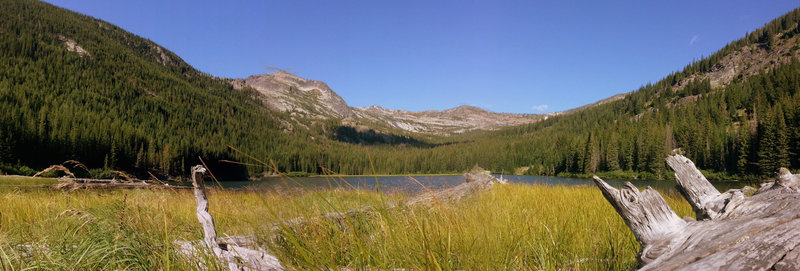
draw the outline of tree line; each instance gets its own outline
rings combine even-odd
[[[460,172],[477,164],[497,172],[510,172],[519,167],[529,166],[528,174],[550,175],[610,171],[647,173],[652,178],[666,175],[664,157],[678,147],[701,168],[739,177],[767,177],[779,167],[800,168],[800,95],[800,64],[795,60],[746,79],[738,79],[725,88],[712,89],[709,80],[687,80],[693,75],[708,71],[726,55],[747,45],[770,46],[776,39],[789,39],[798,33],[799,11],[795,10],[704,59],[694,63],[656,83],[643,86],[621,100],[528,125],[446,138],[370,133],[362,135],[341,125],[339,120],[302,120],[309,129],[288,129],[290,116],[268,109],[253,90],[235,90],[226,81],[197,71],[171,52],[158,49],[156,44],[99,20],[39,2],[3,0],[0,19],[0,164],[13,164],[41,168],[67,160],[78,160],[92,168],[116,168],[147,176],[147,171],[180,177],[202,158],[218,175],[238,179],[273,171],[290,172],[361,174],[398,174]],[[91,54],[84,57],[66,49],[59,35],[71,38]]]

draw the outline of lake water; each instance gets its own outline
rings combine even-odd
[[[364,176],[352,177],[280,177],[268,178],[258,181],[226,182],[222,183],[223,187],[233,189],[279,190],[290,189],[330,189],[335,188],[354,189],[377,190],[378,186],[384,192],[403,192],[413,194],[428,190],[445,188],[454,186],[462,183],[466,180],[463,175],[455,175],[451,176],[393,176],[371,177]],[[589,179],[542,176],[504,175],[501,177],[510,182],[515,183],[538,185],[563,186],[594,186],[593,180]],[[647,186],[666,192],[677,192],[675,189],[676,181],[628,180],[636,186],[642,189]],[[723,192],[733,188],[741,188],[749,183],[730,182],[720,183],[712,183],[719,190]],[[618,188],[627,180],[604,180],[611,185]],[[498,179],[501,175],[495,175]]]

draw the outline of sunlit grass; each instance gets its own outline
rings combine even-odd
[[[557,187],[518,185],[505,185],[455,204],[445,204],[394,211],[384,211],[368,220],[353,221],[355,229],[341,230],[335,225],[324,223],[300,233],[290,233],[284,242],[278,243],[274,249],[286,264],[302,269],[331,266],[376,267],[380,269],[407,268],[424,270],[431,269],[466,269],[489,270],[528,269],[605,269],[628,270],[636,266],[636,256],[638,245],[622,220],[595,187]],[[669,195],[667,200],[680,216],[691,216],[691,207],[676,195]]]
[[[20,176],[0,175],[0,187],[6,186],[9,187],[32,186],[44,185],[51,184],[57,184],[58,180],[54,178],[42,178],[36,177]]]
[[[232,191],[211,189],[208,195],[219,236],[253,234],[263,237],[270,235],[266,230],[279,221],[368,206],[374,206],[378,213],[348,219],[344,228],[332,223],[319,223],[306,226],[299,232],[281,232],[279,238],[259,238],[290,270],[328,267],[434,269],[500,270],[505,269],[630,269],[635,267],[638,244],[617,214],[595,187],[558,187],[519,185],[504,185],[455,203],[442,203],[430,207],[390,208],[384,203],[404,198],[401,194],[381,195],[374,192],[338,190],[312,191]],[[197,240],[203,237],[194,212],[195,203],[191,190],[92,190],[60,191],[40,189],[0,188],[0,269],[113,270],[181,270],[193,268],[174,251],[173,240]],[[681,217],[691,215],[691,207],[675,195],[667,195],[666,199]]]

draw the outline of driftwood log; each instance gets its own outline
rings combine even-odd
[[[445,189],[434,191],[430,191],[408,199],[397,202],[387,202],[386,205],[389,210],[401,207],[431,206],[435,204],[443,204],[456,202],[465,197],[471,195],[484,191],[490,190],[494,184],[504,184],[505,182],[499,180],[494,177],[488,172],[477,166],[465,174],[465,182],[456,186]],[[334,212],[328,213],[315,217],[301,217],[285,221],[274,223],[268,230],[273,238],[279,233],[286,230],[297,232],[310,224],[323,222],[332,224],[342,230],[347,230],[350,224],[347,220],[359,217],[373,217],[379,215],[379,211],[370,205],[341,212]],[[256,238],[248,237],[236,236],[237,240],[253,240]]]
[[[715,189],[689,159],[681,155],[674,155],[667,158],[667,163],[674,171],[678,183],[677,188],[690,204],[696,214],[697,219],[679,218],[656,191],[649,187],[641,191],[628,182],[619,190],[610,186],[600,178],[594,176],[595,183],[627,224],[642,247],[639,256],[641,270],[800,270],[800,189],[800,174],[792,175],[787,169],[781,169],[775,181],[765,184],[752,196],[746,196],[744,189],[734,189],[721,193]]]
[[[60,183],[52,185],[42,185],[42,187],[67,190],[88,189],[192,189],[191,187],[183,186],[171,186],[167,184],[159,183],[154,184],[154,181],[143,181],[121,182],[115,179],[100,179],[78,178],[58,178]]]
[[[198,263],[198,267],[205,269],[200,252],[196,247],[200,244],[211,250],[222,262],[227,264],[231,270],[284,270],[278,259],[268,253],[257,245],[256,236],[239,236],[217,237],[212,216],[208,212],[208,201],[205,195],[205,189],[203,178],[206,171],[202,166],[195,166],[192,170],[192,178],[197,206],[197,216],[204,230],[204,240],[191,242],[187,241],[175,241],[176,246],[187,258]],[[491,189],[495,183],[506,183],[496,179],[486,171],[476,166],[469,172],[465,174],[465,183],[450,188],[437,191],[431,191],[403,201],[386,203],[389,209],[401,207],[428,206],[435,204],[453,202],[458,201],[468,195]],[[279,238],[280,231],[299,231],[310,224],[323,222],[333,224],[344,230],[348,227],[347,220],[360,216],[372,216],[379,215],[378,210],[371,206],[362,207],[341,212],[328,213],[315,217],[302,217],[276,223],[267,229],[271,238]],[[251,247],[256,249],[245,248]]]
[[[204,177],[206,173],[206,169],[202,166],[196,166],[192,168],[192,175],[193,189],[196,202],[196,214],[204,232],[204,237],[202,244],[216,256],[220,262],[228,266],[229,270],[284,270],[277,258],[267,253],[264,249],[257,247],[251,248],[243,247],[231,242],[230,240],[221,242],[217,237],[213,218],[208,211],[208,200],[206,196]],[[180,250],[189,260],[196,261],[200,269],[206,269],[205,263],[202,261],[201,250],[197,249],[196,242],[176,242]]]

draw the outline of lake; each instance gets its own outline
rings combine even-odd
[[[381,176],[377,177],[361,176],[337,177],[278,177],[266,178],[256,181],[223,182],[221,186],[231,189],[279,190],[290,189],[330,189],[335,188],[354,189],[375,190],[379,187],[383,192],[402,192],[414,194],[428,190],[432,190],[450,187],[463,183],[465,179],[463,175],[451,175],[449,176]],[[504,175],[501,177],[512,183],[559,186],[594,186],[592,179],[571,178],[544,176]],[[622,186],[624,182],[629,181],[641,189],[647,186],[666,192],[677,192],[675,188],[676,182],[672,181],[632,180],[604,180],[611,185],[618,188]],[[722,192],[732,188],[740,188],[748,184],[757,188],[758,186],[753,184],[736,182],[717,182],[712,184]],[[494,176],[501,178],[500,174]]]

